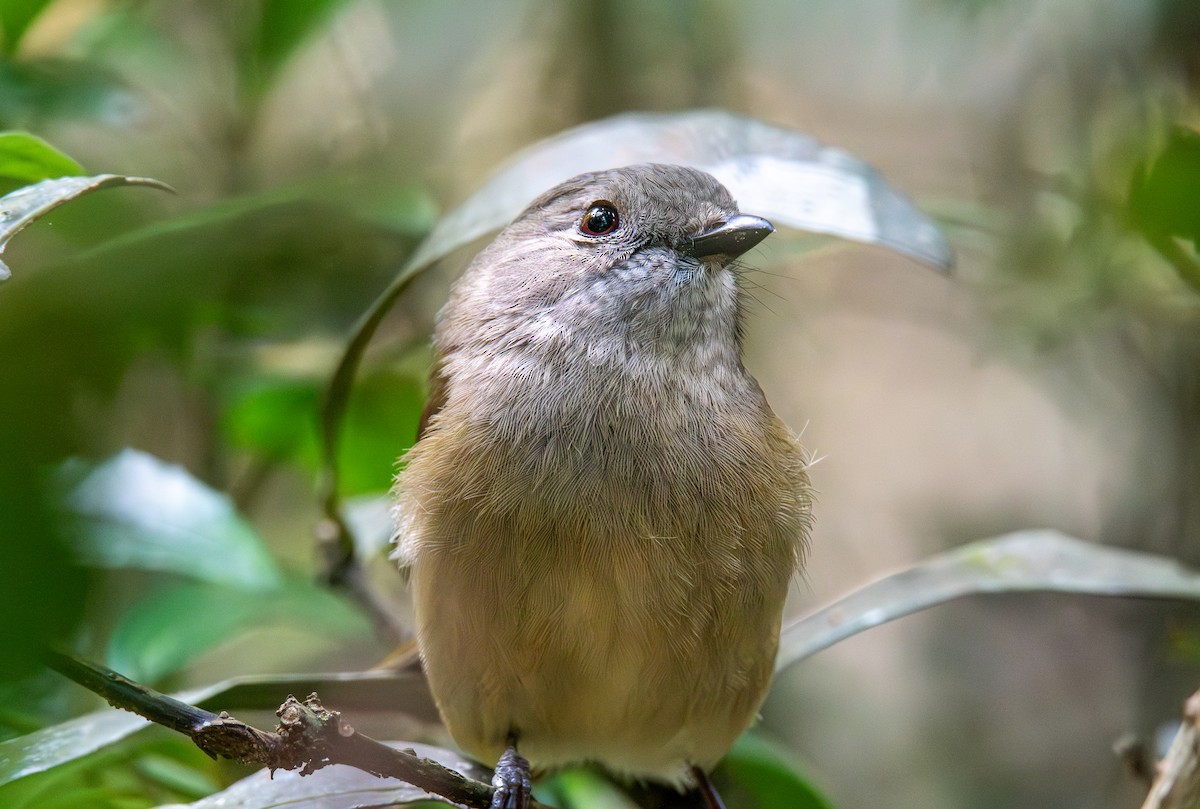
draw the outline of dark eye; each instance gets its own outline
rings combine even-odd
[[[592,204],[584,215],[579,226],[582,233],[589,236],[600,236],[608,234],[616,230],[619,224],[619,216],[615,207],[607,201],[599,201]]]

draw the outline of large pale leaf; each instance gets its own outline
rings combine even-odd
[[[106,174],[87,177],[72,176],[45,180],[19,189],[0,198],[0,254],[10,238],[30,223],[57,207],[86,193],[105,188],[127,185],[140,185],[171,191],[171,187],[159,181],[147,178]],[[11,275],[9,268],[0,261],[0,282]]]
[[[304,695],[316,691],[328,705],[344,712],[352,722],[354,710],[366,711],[391,710],[402,711],[424,721],[437,721],[437,714],[424,679],[419,673],[376,671],[344,674],[319,674],[240,677],[174,695],[177,699],[209,709],[230,711],[274,709],[290,693]],[[115,709],[104,709],[0,743],[0,785],[71,762],[112,745],[153,725],[140,716]]]
[[[441,803],[447,802],[395,778],[380,778],[358,769],[342,765],[331,765],[305,777],[291,771],[259,771],[216,794],[186,805],[173,805],[162,809],[267,809],[362,809],[381,808],[433,800]],[[404,742],[390,744],[403,749],[411,749],[419,756],[434,760],[469,777],[486,782],[490,781],[490,774],[458,753],[441,748]]]
[[[82,560],[95,566],[172,572],[200,580],[252,588],[271,588],[281,583],[280,571],[252,527],[241,518],[227,496],[215,491],[180,468],[137,450],[126,449],[92,469],[85,469],[77,462],[66,465],[60,475],[71,482],[64,498],[67,509],[75,518],[74,546]]]
[[[676,113],[629,113],[586,124],[535,144],[521,153],[457,208],[443,217],[361,319],[329,384],[322,420],[324,464],[329,485],[337,484],[337,450],[339,433],[355,372],[376,327],[412,278],[441,257],[512,220],[527,204],[550,187],[577,174],[643,162],[665,162],[692,166],[712,173],[730,189],[743,211],[768,217],[776,224],[888,247],[942,269],[953,262],[952,249],[938,227],[867,164],[842,151],[825,146],[809,136],[720,110],[702,110]]]
[[[730,189],[743,211],[767,217],[772,223],[888,247],[944,269],[952,263],[952,251],[938,228],[866,163],[807,135],[720,110],[703,110],[679,113],[631,113],[587,124],[540,142],[522,152],[458,208],[445,215],[407,265],[405,272],[416,272],[466,243],[509,222],[531,201],[551,186],[580,173],[644,162],[662,162],[689,165],[711,173]]]
[[[783,630],[775,670],[782,670],[848,637],[881,624],[960,597],[991,593],[1050,592],[1103,596],[1178,599],[1200,601],[1200,574],[1171,559],[1087,542],[1050,530],[1027,530],[973,543],[951,550],[865,586],[831,604],[792,623]]]

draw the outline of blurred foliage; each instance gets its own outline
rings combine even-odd
[[[242,769],[212,761],[186,738],[160,730],[148,736],[129,741],[68,765],[31,776],[4,787],[0,792],[6,809],[81,809],[88,806],[97,809],[141,809],[171,803],[195,800],[211,793]]]
[[[18,185],[28,184],[49,178],[82,174],[82,167],[72,159],[40,139],[26,133],[10,132],[0,132],[0,180]]]
[[[391,42],[360,20],[353,45],[340,27],[349,8],[376,22],[383,11],[351,0],[255,0],[240,3],[49,0],[0,1],[0,130],[0,188],[2,192],[55,175],[110,172],[157,176],[181,189],[176,200],[126,189],[74,201],[21,233],[4,255],[18,272],[0,287],[0,570],[12,571],[0,593],[7,631],[0,657],[0,738],[12,737],[96,706],[39,668],[38,651],[52,643],[70,645],[164,687],[187,683],[192,671],[238,673],[241,660],[212,661],[212,650],[245,642],[260,625],[289,627],[285,648],[256,648],[256,669],[330,665],[322,645],[335,636],[347,665],[365,665],[382,653],[356,608],[317,586],[310,545],[321,391],[347,330],[433,223],[435,182],[408,130],[428,129],[433,144],[453,129],[438,113],[402,103],[387,121],[375,116],[371,85],[389,48],[461,54],[455,43]],[[1177,500],[1143,520],[1172,520],[1172,531],[1127,530],[1133,536],[1168,536],[1164,549],[1193,562],[1200,558],[1200,313],[1197,244],[1200,239],[1200,5],[1191,0],[1145,3],[1151,37],[1134,56],[1062,52],[1075,82],[1056,108],[1078,139],[1048,168],[1030,159],[1046,100],[1032,92],[996,113],[996,165],[978,168],[992,195],[985,207],[951,198],[947,215],[994,254],[995,271],[971,282],[1027,354],[1051,353],[1081,331],[1113,329],[1151,371],[1173,405]],[[733,2],[658,2],[641,17],[636,3],[611,0],[581,5],[533,3],[517,11],[516,57],[473,76],[485,91],[520,85],[544,101],[505,119],[525,139],[616,111],[718,105],[741,109],[783,97],[787,85],[742,70],[747,59],[730,37],[742,13]],[[0,787],[0,806],[138,807],[201,798],[239,775],[164,732],[152,734]],[[342,495],[379,494],[389,486],[396,457],[413,438],[423,396],[427,307],[398,312],[355,388],[341,438]],[[789,755],[754,734],[742,740],[716,776],[732,806],[827,806]],[[164,485],[182,486],[181,510],[165,526],[155,514],[90,507],[82,486],[130,447],[143,451],[150,478],[115,483],[134,505],[163,505]],[[622,805],[624,795],[590,771],[573,771],[544,786],[568,806]],[[506,108],[500,96],[464,112],[463,161],[487,161],[509,150],[499,122],[471,141],[470,120]],[[924,3],[924,25],[957,8],[971,26],[1022,6],[1015,0],[946,0]],[[1171,660],[1196,663],[1195,631],[1174,636]],[[464,14],[414,3],[403,15]],[[436,69],[411,81],[443,90]],[[307,106],[309,128],[288,115]]]

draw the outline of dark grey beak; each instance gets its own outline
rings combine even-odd
[[[739,256],[754,247],[775,230],[767,220],[758,217],[739,214],[722,221],[695,234],[683,242],[679,250],[686,255],[697,257],[716,255]]]

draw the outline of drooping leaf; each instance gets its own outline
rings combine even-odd
[[[842,151],[824,146],[809,136],[720,110],[700,110],[680,113],[628,113],[584,125],[530,146],[457,208],[442,217],[387,288],[363,315],[329,384],[322,420],[324,460],[332,480],[340,471],[330,451],[336,448],[356,369],[377,326],[411,279],[440,258],[512,220],[530,201],[555,184],[580,173],[642,162],[665,162],[692,166],[712,173],[728,187],[745,212],[766,216],[778,224],[888,247],[942,269],[952,265],[953,252],[939,228],[868,165]]]
[[[804,775],[801,767],[790,752],[752,730],[742,735],[719,765],[712,777],[727,804],[750,809],[831,809],[830,804],[811,784]]]
[[[178,467],[136,450],[127,449],[91,469],[78,462],[68,462],[59,475],[69,487],[64,496],[66,509],[74,518],[74,548],[84,562],[99,567],[165,571],[204,581],[252,589],[276,588],[281,582],[281,573],[253,528],[238,515],[231,501]]]
[[[126,185],[144,186],[173,191],[169,186],[154,179],[107,174],[88,177],[65,177],[44,180],[17,190],[0,198],[0,254],[10,238],[30,223],[57,207],[84,194],[100,189]],[[7,266],[0,262],[0,281],[8,278],[11,273]]]
[[[437,713],[423,676],[413,672],[370,671],[341,674],[280,675],[239,677],[173,695],[177,699],[212,710],[274,710],[289,693],[319,693],[326,704],[342,711],[403,711],[422,721],[437,721]],[[0,743],[0,786],[68,763],[97,752],[152,726],[150,722],[132,713],[110,708],[98,711]]]
[[[1200,601],[1200,574],[1169,558],[1090,543],[1050,530],[1027,530],[973,543],[938,555],[865,586],[820,609],[791,623],[783,630],[775,670],[780,671],[848,637],[900,617],[964,596],[998,593],[1051,592],[1098,596],[1151,598]]]
[[[807,135],[720,110],[700,110],[680,113],[630,113],[579,126],[527,148],[461,205],[442,218],[405,267],[405,273],[414,273],[474,239],[504,225],[546,189],[577,174],[643,162],[665,162],[691,166],[709,172],[728,187],[744,212],[765,216],[774,223],[872,244],[880,244],[943,269],[953,262],[952,250],[937,226],[867,164],[845,152],[824,145]]]
[[[26,184],[71,175],[80,175],[85,172],[78,163],[40,138],[24,132],[0,132],[0,180],[8,180]]]

